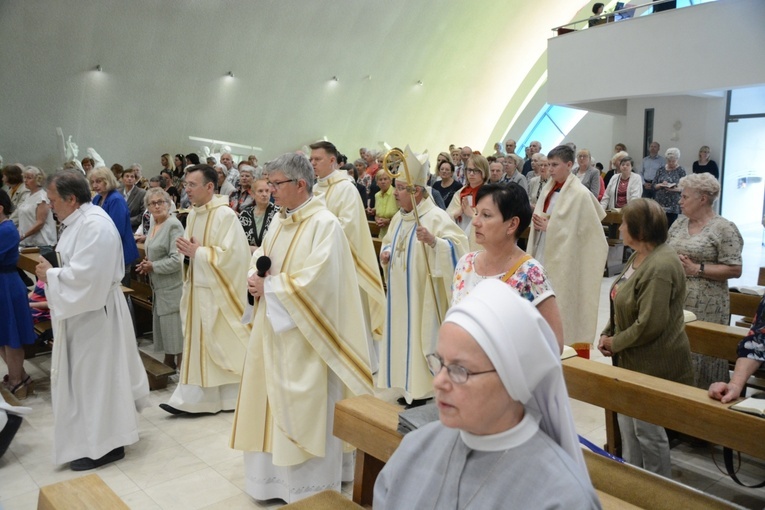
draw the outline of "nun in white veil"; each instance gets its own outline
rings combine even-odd
[[[374,493],[374,509],[439,508],[601,508],[590,481],[575,431],[558,353],[559,348],[552,330],[534,307],[501,281],[490,279],[479,284],[464,300],[449,310],[441,327],[436,352],[427,357],[433,374],[439,420],[408,434],[378,477]]]

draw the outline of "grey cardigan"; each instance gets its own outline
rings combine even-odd
[[[184,234],[184,228],[176,217],[170,216],[154,237],[150,235],[154,225],[154,221],[152,217],[150,230],[146,238],[145,248],[147,259],[153,263],[153,270],[150,274],[150,281],[154,292],[153,307],[156,314],[162,316],[179,312],[183,285],[182,270],[182,258],[176,247],[176,240]]]

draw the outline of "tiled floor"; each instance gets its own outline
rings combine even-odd
[[[175,383],[167,389],[152,392],[150,397],[154,406],[144,411],[141,416],[140,442],[126,448],[126,459],[96,470],[97,474],[133,509],[229,509],[277,508],[282,505],[275,501],[256,502],[244,493],[244,473],[241,453],[227,448],[233,413],[193,417],[173,417],[158,408],[158,404],[168,399]],[[9,450],[0,461],[0,510],[31,510],[36,508],[39,488],[44,485],[84,475],[52,464],[52,414],[48,379],[49,357],[39,357],[26,364],[27,369],[39,383],[36,393],[23,402],[34,410],[24,422]],[[673,479],[749,508],[765,508],[765,489],[744,489],[737,486],[715,467],[713,458],[722,466],[720,449],[679,446],[672,450]],[[603,410],[577,401],[571,401],[578,432],[600,446],[606,441]],[[746,458],[740,473],[751,482],[765,479],[765,461]],[[600,327],[605,323],[608,310],[606,298],[612,279],[604,279],[601,291]],[[597,351],[592,351],[594,358],[608,363]],[[151,350],[151,344],[142,340],[142,349]],[[352,487],[346,483],[342,489],[347,496]],[[6,367],[0,362],[0,373],[6,373]]]

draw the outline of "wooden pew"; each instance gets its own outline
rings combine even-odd
[[[765,420],[754,416],[728,409],[731,404],[723,404],[708,397],[708,391],[597,362],[576,357],[563,360],[563,371],[570,397],[618,413],[626,414],[630,416],[743,452],[758,458],[765,459],[765,443],[761,440],[765,435]]]
[[[743,317],[734,324],[737,326],[749,328],[752,324],[758,307],[762,297],[731,291],[729,292],[730,304],[730,315],[739,315]]]
[[[737,356],[737,348],[739,341],[748,334],[748,329],[736,326],[723,325],[702,321],[694,321],[686,324],[685,329],[689,340],[691,352],[728,360],[730,363],[735,363]]]
[[[758,280],[757,285],[760,286],[765,286],[765,267],[761,267],[759,270],[758,276]]]
[[[729,292],[730,302],[730,313],[733,315],[740,315],[750,319],[749,323],[754,316],[761,300],[761,297],[753,295],[736,292]]]
[[[367,395],[342,400],[335,405],[334,435],[356,447],[357,451],[353,496],[353,501],[368,508],[372,503],[374,483],[379,472],[398,446],[403,436],[397,432],[398,414],[402,408]],[[732,508],[727,503],[696,490],[625,464],[620,464],[585,450],[585,457],[590,475],[604,509],[618,509],[649,508],[657,510],[676,510],[680,508],[709,509]]]
[[[147,376],[150,390],[163,389],[167,387],[168,377],[176,372],[171,368],[142,351],[139,351],[140,356],[144,366]]]
[[[128,510],[129,508],[103,481],[96,473],[41,487],[39,494],[37,510],[95,509],[96,508],[116,510]]]

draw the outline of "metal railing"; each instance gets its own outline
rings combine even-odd
[[[580,30],[593,26],[621,21],[635,17],[639,17],[646,13],[649,9],[653,9],[658,6],[672,2],[676,2],[676,0],[660,0],[662,1],[651,2],[635,5],[626,3],[622,9],[574,21],[558,27],[552,28],[558,35]],[[691,0],[691,6],[695,4]]]

